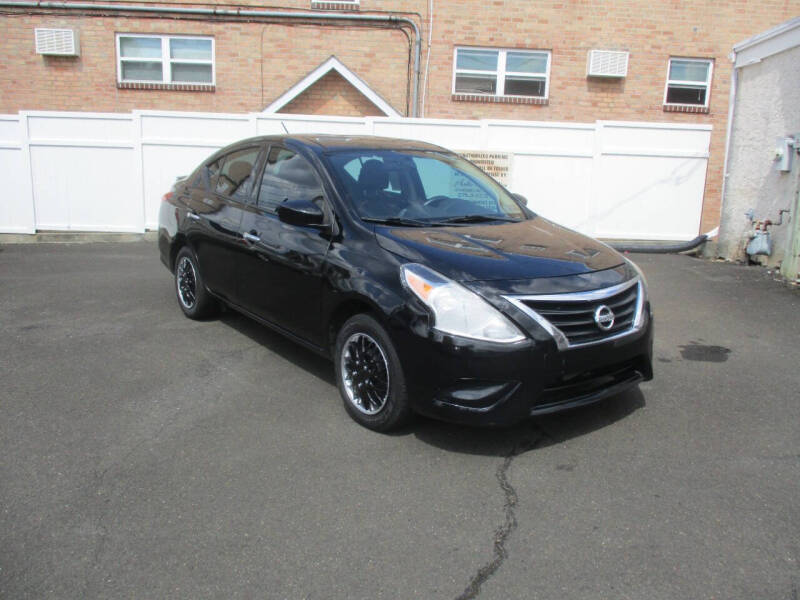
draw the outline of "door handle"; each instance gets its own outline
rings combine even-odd
[[[200,221],[201,219],[201,217],[195,213],[193,212],[188,212],[187,215],[187,217],[191,219],[196,221]]]
[[[260,243],[261,241],[260,237],[254,234],[249,232],[245,232],[244,234],[243,232],[243,238],[248,241],[252,243]]]

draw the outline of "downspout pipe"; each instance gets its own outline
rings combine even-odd
[[[732,64],[732,69],[730,81],[729,97],[728,116],[726,126],[726,133],[725,150],[723,166],[723,176],[720,199],[720,204],[722,210],[725,206],[726,194],[728,190],[728,185],[729,173],[728,171],[732,139],[733,123],[735,117],[737,86],[738,88],[738,67],[736,63],[737,57],[736,51],[734,49],[729,55],[729,59]],[[724,215],[720,214],[720,223]]]
[[[707,233],[698,236],[690,241],[672,244],[625,243],[608,243],[611,247],[620,252],[641,253],[679,253],[689,251],[699,246],[709,239],[716,236],[719,228],[715,228]]]
[[[101,4],[55,1],[20,0],[0,0],[0,7],[11,8],[27,8],[57,10],[96,11],[123,13],[131,13],[181,14],[230,17],[311,20],[373,22],[394,24],[399,26],[408,25],[414,30],[414,72],[412,90],[412,117],[418,117],[418,103],[421,55],[421,33],[418,25],[411,18],[394,15],[367,15],[347,13],[284,11],[239,9],[153,6],[132,4]]]

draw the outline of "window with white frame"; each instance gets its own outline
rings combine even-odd
[[[455,49],[453,87],[453,94],[482,95],[486,96],[513,97],[547,98],[549,86],[550,52],[538,50],[492,49],[459,47]]]
[[[706,59],[670,58],[668,68],[668,72],[664,98],[664,105],[688,105],[702,107],[708,107],[713,66],[712,60]]]
[[[205,85],[214,85],[215,78],[214,65],[214,39],[210,37],[125,34],[117,34],[118,79],[120,83],[194,84]]]

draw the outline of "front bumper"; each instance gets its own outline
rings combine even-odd
[[[653,327],[649,303],[645,305],[646,323],[641,329],[619,338],[591,346],[559,350],[551,337],[537,337],[518,344],[506,345],[456,338],[431,332],[426,338],[406,330],[396,331],[394,336],[405,372],[410,401],[417,412],[447,421],[480,425],[511,425],[533,416],[586,405],[617,394],[641,381],[652,379],[652,359]]]

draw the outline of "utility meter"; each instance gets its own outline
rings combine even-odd
[[[795,149],[798,144],[798,138],[788,137],[776,137],[775,160],[777,164],[777,169],[782,172],[790,172],[792,168],[792,160]]]

